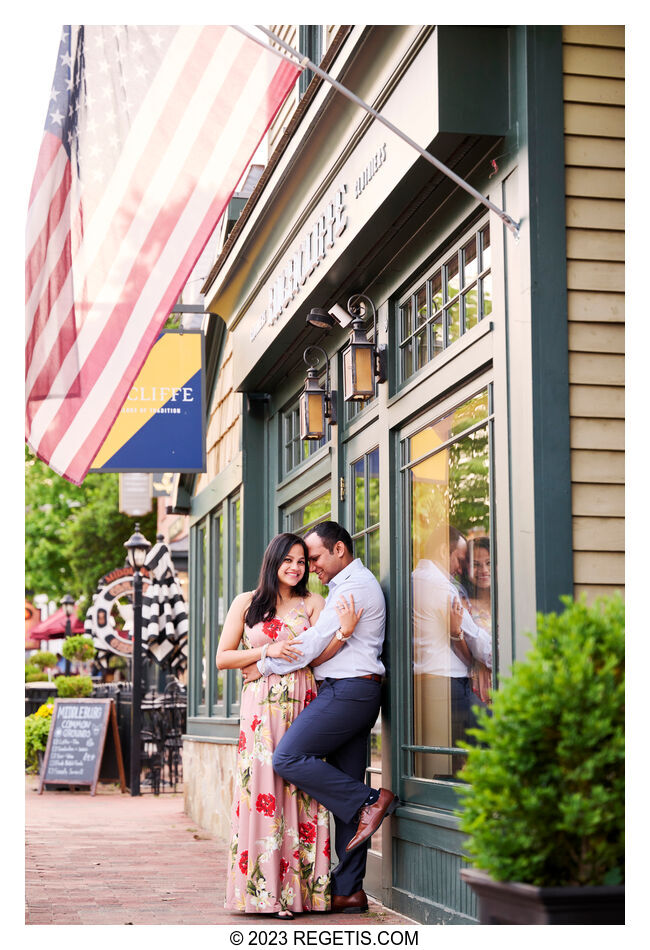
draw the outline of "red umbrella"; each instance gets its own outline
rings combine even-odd
[[[64,607],[61,607],[49,617],[32,628],[29,633],[30,638],[37,641],[59,638],[65,636],[67,617]],[[84,623],[75,614],[70,619],[71,634],[84,634]]]

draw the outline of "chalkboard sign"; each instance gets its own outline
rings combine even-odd
[[[60,699],[56,698],[47,745],[40,774],[39,795],[45,785],[89,786],[94,796],[99,778],[110,780],[119,779],[123,793],[126,788],[119,736],[113,699]]]

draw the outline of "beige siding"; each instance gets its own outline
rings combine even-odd
[[[232,461],[240,448],[242,396],[233,390],[232,340],[229,334],[226,342],[222,361],[209,413],[206,436],[207,471],[199,477],[195,491],[196,495]]]
[[[625,538],[624,458],[625,358],[624,352],[625,154],[625,35],[623,26],[564,26],[563,37],[567,266],[574,571],[575,595],[585,594],[589,601],[623,587]]]

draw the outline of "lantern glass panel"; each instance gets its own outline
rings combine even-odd
[[[300,409],[301,439],[319,439],[323,437],[325,425],[325,415],[324,394],[321,390],[316,392],[304,392],[300,398]]]
[[[343,354],[344,386],[344,396],[346,400],[355,399],[362,400],[374,395],[373,346],[353,345],[346,349]]]

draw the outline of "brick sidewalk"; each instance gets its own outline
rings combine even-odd
[[[275,926],[278,922],[270,917],[234,914],[223,910],[226,873],[227,843],[198,828],[183,812],[183,794],[144,795],[134,798],[108,786],[99,785],[93,798],[87,790],[74,792],[59,790],[37,794],[38,777],[26,776],[26,924],[210,924]],[[293,925],[403,925],[415,923],[371,900],[369,912],[363,915],[307,914],[296,917]]]

